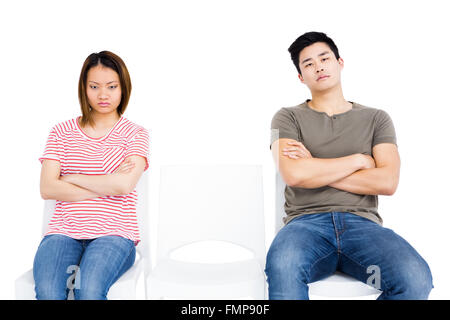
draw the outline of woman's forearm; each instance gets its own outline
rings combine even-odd
[[[94,175],[76,174],[72,174],[66,175],[61,177],[61,179],[74,185],[88,190],[95,193],[105,195],[111,196],[127,194],[133,190],[129,190],[129,182],[127,178],[126,174],[120,173],[113,173],[111,174]]]
[[[101,196],[96,193],[86,189],[67,182],[60,179],[55,179],[50,183],[46,183],[43,185],[41,185],[41,197],[46,200],[58,200],[62,201],[73,202],[85,200],[95,198]]]

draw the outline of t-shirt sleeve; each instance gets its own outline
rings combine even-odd
[[[275,114],[272,120],[271,125],[271,135],[270,148],[272,143],[279,139],[283,138],[287,138],[296,140],[302,142],[300,137],[299,132],[296,121],[293,114],[290,113],[288,109],[282,108]]]
[[[125,158],[134,155],[136,155],[144,157],[146,161],[146,165],[144,171],[148,169],[149,165],[148,163],[149,149],[149,135],[148,130],[147,130],[143,128],[133,137],[128,146],[126,151],[125,152]]]
[[[42,165],[43,160],[47,159],[60,161],[60,153],[61,147],[60,149],[58,135],[55,125],[51,130],[46,143],[45,147],[44,152],[40,158],[39,159]]]
[[[377,114],[375,116],[375,124],[374,135],[373,139],[372,146],[373,147],[378,144],[383,143],[391,143],[397,145],[396,134],[395,130],[394,125],[388,113],[382,110],[378,110]]]

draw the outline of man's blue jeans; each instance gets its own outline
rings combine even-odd
[[[365,283],[369,283],[368,279],[372,274],[369,267],[374,266],[380,271],[379,288],[382,292],[378,299],[426,299],[433,287],[430,269],[424,260],[409,243],[391,230],[383,227],[368,219],[346,212],[330,212],[300,216],[292,220],[278,232],[268,252],[265,270],[269,287],[269,299],[308,299],[308,283],[320,280],[332,274],[337,270],[347,274]]]
[[[77,240],[63,235],[56,234],[43,237],[38,249],[34,261],[33,272],[35,283],[36,298],[46,300],[67,300],[69,289],[73,289],[75,300],[105,300],[109,289],[116,280],[134,264],[136,252],[134,242],[128,239],[118,236],[105,236],[94,239],[84,240]]]

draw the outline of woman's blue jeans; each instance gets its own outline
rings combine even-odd
[[[318,214],[312,214],[301,216],[292,220],[278,232],[268,252],[266,264],[266,272],[269,289],[269,299],[289,299],[293,300],[308,299],[308,283],[320,280],[332,274],[337,270],[347,274],[365,283],[371,284],[378,283],[382,292],[378,299],[427,299],[430,292],[433,287],[431,272],[426,262],[409,243],[391,230],[365,218],[346,212],[330,212]],[[372,281],[374,268],[379,271],[379,281]]]
[[[136,251],[134,241],[118,236],[105,236],[94,239],[84,240],[77,240],[64,235],[55,234],[44,237],[39,246],[34,261],[33,272],[35,283],[36,298],[46,300],[66,300],[71,289],[73,289],[74,298],[78,300],[105,300],[109,289],[116,280],[134,264]]]

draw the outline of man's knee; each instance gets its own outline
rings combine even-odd
[[[399,271],[396,283],[392,289],[392,293],[400,296],[404,299],[420,300],[427,299],[433,287],[432,275],[428,265],[422,258],[403,264]]]
[[[268,277],[277,277],[294,278],[306,280],[307,276],[306,274],[307,270],[307,264],[306,260],[302,256],[302,252],[298,250],[294,250],[294,248],[288,245],[286,246],[272,246],[269,250],[266,260],[266,266],[265,271]]]

